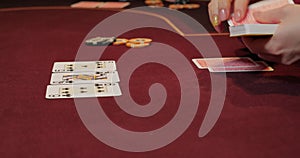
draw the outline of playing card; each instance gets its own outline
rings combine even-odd
[[[104,8],[108,9],[113,8],[124,8],[128,6],[129,4],[130,6],[130,2],[107,2],[103,3],[96,7],[100,8]]]
[[[87,72],[69,73],[54,73],[52,74],[50,84],[79,84],[98,83],[113,83],[121,81],[119,79],[118,72],[116,71],[109,71],[107,72]]]
[[[253,15],[254,12],[265,11],[266,11],[282,7],[288,4],[294,4],[293,0],[265,0],[249,5],[247,14],[245,18],[240,22],[236,22],[233,17],[229,20],[228,21],[229,25],[231,26],[235,26],[245,24],[258,24],[258,23],[255,19]]]
[[[274,69],[266,64],[266,63],[262,61],[258,61],[255,63],[259,64],[257,66],[243,67],[210,67],[207,69],[211,72],[246,72],[263,71],[274,71]]]
[[[218,68],[219,67],[246,67],[257,66],[257,62],[256,64],[251,58],[245,57],[227,57],[225,58],[200,58],[192,59],[192,60],[199,69],[206,69],[210,67]]]
[[[71,7],[76,8],[96,8],[102,3],[104,2],[87,1],[81,1],[76,3],[75,3],[71,5]]]
[[[114,71],[116,70],[116,66],[115,61],[109,60],[105,61],[95,61],[81,62],[83,61],[75,62],[55,62],[53,67],[52,72],[99,72]]]
[[[48,85],[47,88],[46,95],[45,97],[48,99],[71,98],[78,98],[97,97],[102,97],[119,96],[121,95],[121,91],[119,86],[118,83],[99,83],[97,84],[88,84],[68,85]]]
[[[112,44],[116,39],[116,37],[95,37],[90,39],[89,39],[85,41],[85,44],[89,46],[106,46]]]

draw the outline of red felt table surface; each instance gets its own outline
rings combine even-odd
[[[1,157],[55,157],[60,158],[75,157],[107,157],[111,158],[118,157],[130,158],[141,157],[219,157],[229,158],[236,157],[262,157],[299,157],[300,139],[299,135],[300,129],[300,90],[300,63],[289,66],[273,64],[275,72],[243,73],[226,73],[227,92],[223,110],[213,129],[203,138],[198,138],[198,131],[208,107],[211,94],[211,76],[224,74],[211,74],[206,70],[199,70],[192,64],[191,59],[199,56],[191,44],[182,39],[179,34],[161,29],[149,28],[139,29],[125,33],[122,37],[149,37],[156,41],[170,44],[180,51],[191,64],[198,79],[201,96],[197,113],[191,124],[181,136],[166,146],[152,151],[142,152],[129,152],[116,149],[105,144],[94,137],[83,124],[77,112],[73,99],[48,100],[44,98],[47,84],[48,86],[50,79],[52,66],[55,61],[74,61],[79,47],[90,30],[102,20],[117,12],[106,10],[90,10],[63,8],[33,8],[22,10],[0,10],[0,42],[0,61],[1,67],[0,88],[0,153]],[[142,118],[129,115],[120,109],[113,98],[98,98],[107,116],[117,125],[126,129],[139,132],[153,130],[161,127],[171,120],[179,107],[180,97],[180,85],[173,71],[159,64],[148,63],[135,70],[131,77],[130,86],[131,95],[138,104],[147,104],[150,100],[148,93],[149,86],[157,81],[165,86],[168,96],[164,107],[156,114],[150,117]],[[213,38],[218,46],[222,56],[249,56],[249,53],[237,39],[231,38],[225,35],[214,35]],[[103,55],[101,59],[112,59],[117,61],[129,48],[110,45],[108,49]],[[200,38],[208,38],[204,36]]]

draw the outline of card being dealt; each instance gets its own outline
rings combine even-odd
[[[121,91],[119,86],[118,83],[100,83],[96,84],[88,84],[68,85],[48,85],[47,87],[46,96],[44,96],[48,99],[52,99],[69,98],[79,98],[98,97],[102,97],[119,96],[121,95]]]
[[[200,58],[192,59],[192,60],[199,69],[206,69],[209,67],[248,67],[255,66],[259,65],[250,58],[246,57],[227,57],[225,58]]]
[[[96,72],[116,71],[116,66],[115,61],[109,60],[105,61],[95,61],[81,62],[83,61],[77,62],[55,62],[53,67],[52,72],[56,73],[57,72]]]
[[[115,83],[120,81],[119,79],[118,72],[116,71],[109,71],[107,72],[86,72],[68,73],[54,73],[52,74],[50,84],[79,84],[98,83]]]
[[[259,61],[255,62],[259,65],[252,67],[254,66],[248,67],[210,67],[208,68],[210,72],[246,72],[263,71],[274,71],[274,69],[266,64],[265,62],[261,61]]]

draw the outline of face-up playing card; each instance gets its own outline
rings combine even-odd
[[[85,41],[85,44],[89,46],[106,46],[112,44],[116,39],[116,37],[95,37],[90,39],[89,39]]]
[[[100,83],[96,84],[88,84],[68,85],[49,85],[47,86],[46,97],[48,99],[70,98],[78,98],[97,97],[102,97],[119,96],[121,95],[121,91],[119,86],[118,83]]]
[[[76,8],[96,8],[100,5],[102,5],[100,4],[104,2],[87,1],[81,1],[76,3],[75,3],[71,5],[71,7]]]
[[[99,72],[114,71],[116,70],[116,66],[115,61],[111,61],[107,60],[109,61],[98,61],[80,62],[55,62],[53,67],[52,72]]]
[[[266,63],[262,61],[258,61],[255,63],[259,64],[257,66],[243,67],[210,67],[207,69],[211,72],[246,72],[263,71],[274,71],[274,69],[266,64]]]
[[[71,5],[71,7],[76,8],[108,8],[106,9],[115,8],[124,8],[128,6],[129,4],[130,6],[130,2],[103,2],[87,1],[81,1],[76,3],[75,3]]]
[[[102,3],[102,4],[96,7],[100,8],[104,8],[108,9],[113,8],[124,8],[128,6],[129,4],[130,6],[130,2],[104,2],[106,3]]]
[[[116,71],[110,71],[108,72],[86,72],[68,73],[54,73],[52,74],[50,84],[80,84],[99,83],[115,83],[120,81],[119,79],[118,72]]]
[[[235,18],[230,18],[232,19],[228,20],[228,24],[231,26],[236,26],[244,24],[258,24],[258,23],[255,19],[253,15],[254,12],[265,11],[266,11],[282,7],[288,4],[294,4],[293,0],[265,0],[249,5],[248,10],[246,16],[242,21],[238,22],[233,19]]]
[[[199,69],[206,69],[210,67],[218,68],[219,67],[246,67],[257,66],[257,63],[252,60],[251,58],[245,57],[228,57],[226,58],[200,58],[192,59],[192,60]]]

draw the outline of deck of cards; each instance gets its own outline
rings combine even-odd
[[[266,11],[282,7],[289,4],[294,4],[293,0],[264,0],[253,4],[249,5],[248,10],[246,16],[242,21],[238,22],[233,19],[235,18],[231,18],[228,22],[229,26],[230,37],[243,36],[254,36],[269,35],[273,35],[275,32],[277,28],[278,24],[262,24],[256,21],[253,15],[253,13],[262,11]]]
[[[46,95],[45,97],[48,99],[71,98],[103,97],[118,96],[122,94],[118,83],[121,82],[120,81],[116,67],[115,61],[90,61],[86,62],[55,62],[53,66],[51,78],[50,85],[47,86]]]
[[[200,69],[207,69],[211,72],[245,72],[264,71],[274,71],[274,69],[266,64],[264,61],[254,61],[250,58],[246,57],[228,57],[226,58],[200,58],[192,59],[192,60],[196,66]]]

